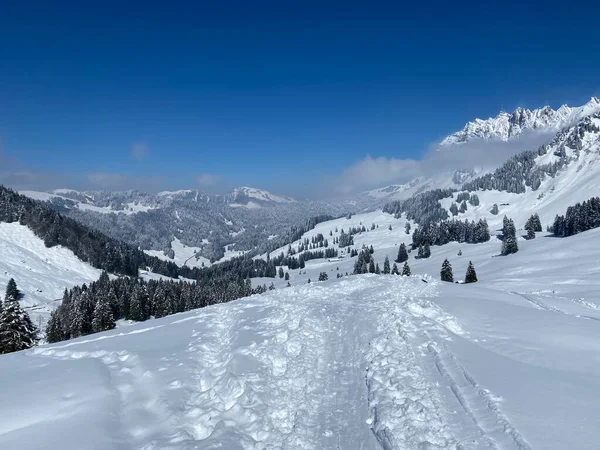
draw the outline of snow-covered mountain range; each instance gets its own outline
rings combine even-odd
[[[578,107],[571,107],[565,104],[555,110],[548,106],[531,110],[519,107],[511,113],[502,111],[495,117],[483,120],[478,118],[473,121],[467,123],[463,129],[448,136],[438,144],[442,147],[458,144],[462,144],[475,139],[508,141],[528,132],[556,132],[575,123],[585,117],[600,111],[600,100],[593,96],[588,103]]]

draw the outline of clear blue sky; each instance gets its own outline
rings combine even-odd
[[[195,176],[211,174],[201,180],[207,185],[221,177],[213,188],[245,184],[290,193],[304,181],[325,175],[334,176],[369,154],[374,157],[419,158],[431,143],[463,126],[467,120],[494,115],[503,107],[580,104],[599,92],[600,44],[597,28],[598,6],[577,7],[572,1],[558,6],[479,2],[472,4],[405,2],[245,1],[211,2],[93,2],[64,3],[5,2],[0,13],[0,131],[5,169],[43,174],[58,185],[83,183],[88,174],[105,173],[135,187],[134,179],[145,179],[144,188],[196,188]],[[131,153],[134,144],[144,145],[136,156]]]

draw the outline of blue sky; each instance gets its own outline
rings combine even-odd
[[[20,187],[139,188],[149,190],[188,188],[220,190],[239,185],[251,185],[293,195],[313,195],[324,179],[334,180],[369,155],[373,158],[421,159],[431,144],[475,118],[496,115],[500,108],[578,105],[599,94],[600,46],[593,20],[598,12],[569,3],[562,6],[510,4],[474,4],[382,2],[262,1],[163,3],[106,2],[92,6],[62,2],[51,5],[19,2],[3,6],[0,16],[0,122],[2,181]]]

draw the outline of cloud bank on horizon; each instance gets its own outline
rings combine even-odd
[[[290,187],[290,183],[280,187],[274,186],[271,180],[265,179],[264,186],[256,186],[299,198],[345,196],[389,185],[406,183],[418,177],[430,177],[437,174],[459,170],[474,169],[492,170],[512,156],[526,150],[534,149],[551,139],[553,133],[543,132],[529,132],[508,141],[485,140],[481,139],[441,147],[438,143],[430,146],[421,159],[402,159],[369,155],[353,164],[342,169],[340,173],[325,177],[313,183],[295,183],[296,187]],[[0,171],[0,183],[18,190],[39,190],[46,191],[64,187],[82,190],[136,190],[155,192],[166,189],[177,189],[198,186],[202,189],[217,191],[236,185],[248,184],[243,179],[231,180],[219,174],[209,173],[201,173],[195,176],[171,178],[164,175],[140,176],[122,173],[96,172],[85,174],[75,174],[31,171],[22,167],[17,160],[8,158],[5,152],[0,154],[4,167]],[[131,154],[136,160],[140,161],[148,156],[149,148],[144,144],[134,144],[131,149]]]

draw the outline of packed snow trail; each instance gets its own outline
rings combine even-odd
[[[102,432],[93,441],[82,437],[45,439],[50,444],[79,449],[116,448],[124,450],[187,449],[269,450],[278,449],[352,449],[362,450],[421,449],[529,449],[529,445],[500,409],[492,394],[480,387],[445,345],[452,336],[465,335],[457,321],[427,298],[436,295],[437,283],[431,279],[367,275],[284,289],[229,303],[134,326],[129,333],[126,328],[0,358],[0,385],[12,370],[11,362],[22,368],[23,360],[43,366],[44,373],[64,374],[64,363],[72,364],[69,376],[88,381],[85,388],[67,383],[57,385],[53,407],[65,412],[54,418],[53,427],[68,427],[74,419],[85,422],[88,415]],[[43,427],[22,426],[22,418],[31,413],[25,406],[0,428],[0,448],[33,449],[39,445]],[[17,384],[3,404],[35,402],[35,394]],[[89,396],[88,392],[96,393],[78,409],[69,408],[73,398]],[[33,415],[26,421],[43,424],[46,417]],[[20,430],[29,430],[25,441]]]

